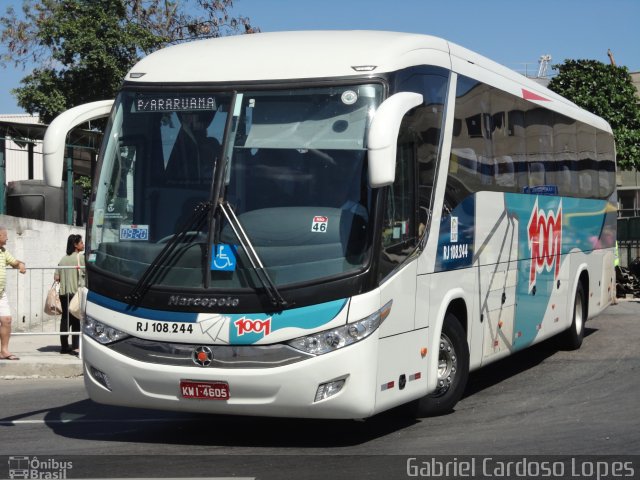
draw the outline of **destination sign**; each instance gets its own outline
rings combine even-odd
[[[165,96],[155,95],[141,95],[136,97],[135,104],[135,112],[161,112],[184,111],[192,111],[213,110],[217,109],[216,97],[213,95],[194,95]]]

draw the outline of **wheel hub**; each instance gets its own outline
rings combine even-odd
[[[457,356],[453,347],[452,343],[448,337],[443,333],[441,336],[440,342],[438,364],[438,368],[437,387],[435,393],[436,397],[446,393],[453,383],[457,372]]]

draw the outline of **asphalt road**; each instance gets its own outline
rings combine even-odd
[[[41,459],[73,458],[75,469],[66,478],[91,477],[206,477],[243,476],[251,478],[408,478],[406,465],[408,456],[451,455],[461,459],[468,455],[514,456],[551,455],[567,458],[582,455],[632,455],[640,453],[640,301],[626,301],[608,308],[603,314],[587,323],[587,335],[580,351],[560,351],[549,341],[473,373],[465,396],[451,415],[412,421],[393,411],[365,421],[328,421],[212,416],[130,409],[95,404],[86,397],[81,379],[0,380],[0,456],[37,456]],[[0,477],[6,476],[4,459],[0,458]],[[640,477],[638,460],[633,476]]]

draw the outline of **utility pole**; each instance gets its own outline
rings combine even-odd
[[[608,48],[607,54],[610,60],[610,62],[612,66],[616,66],[615,60],[613,54],[613,52],[609,49]]]

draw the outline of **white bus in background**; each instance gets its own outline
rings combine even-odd
[[[605,309],[614,294],[613,247],[615,239],[615,149],[609,124],[541,86],[477,54],[439,38],[415,34],[363,31],[306,31],[225,37],[173,46],[147,56],[130,70],[115,101],[76,107],[54,122],[45,151],[49,183],[59,184],[61,135],[77,122],[111,112],[94,184],[87,240],[88,298],[83,338],[84,384],[96,402],[137,407],[229,414],[329,418],[364,418],[407,403],[418,416],[450,412],[463,393],[469,372],[557,334],[569,349],[581,346],[585,321]]]

